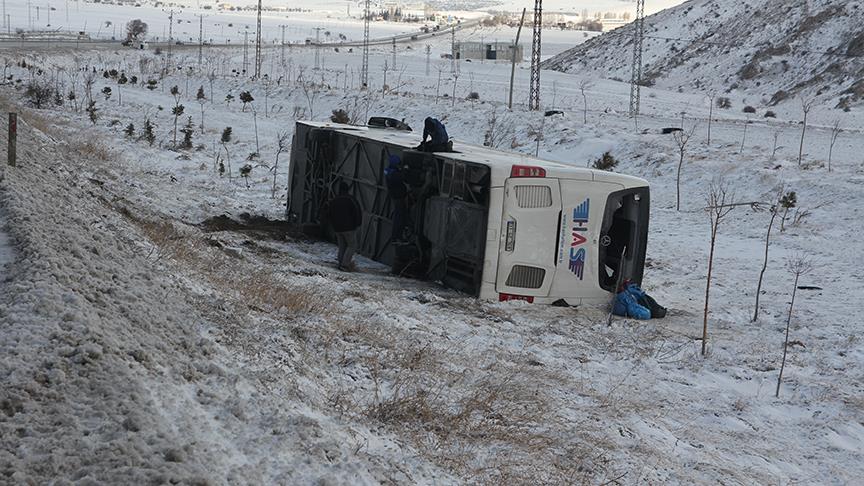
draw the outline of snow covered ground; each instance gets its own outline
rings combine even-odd
[[[382,71],[390,49],[372,50],[369,93],[358,92],[357,53],[320,51],[324,70],[312,70],[314,50],[290,50],[283,66],[278,49],[269,50],[263,66],[271,85],[231,75],[243,63],[241,50],[210,51],[200,72],[195,51],[176,50],[177,74],[159,75],[164,58],[127,50],[7,52],[7,57],[42,69],[8,68],[14,79],[39,78],[71,90],[75,68],[97,68],[92,94],[99,114],[95,125],[70,101],[40,111],[21,107],[20,168],[3,168],[0,199],[16,251],[0,301],[3,388],[0,400],[0,476],[13,483],[57,479],[131,483],[148,479],[219,484],[395,484],[753,483],[855,484],[864,474],[864,356],[860,342],[860,224],[864,203],[861,122],[851,123],[834,146],[831,173],[826,166],[831,111],[813,110],[801,168],[797,163],[799,127],[792,106],[775,120],[749,122],[742,113],[715,109],[711,145],[706,144],[708,104],[702,95],[646,88],[638,129],[625,115],[630,88],[624,83],[543,71],[543,107],[565,109],[564,118],[526,112],[527,70],[518,69],[515,111],[504,110],[509,65],[462,62],[455,77],[448,61],[433,58],[428,77],[422,46],[398,51],[396,70]],[[615,170],[643,177],[652,184],[652,210],[645,289],[671,310],[667,319],[644,322],[616,319],[607,327],[603,307],[570,309],[478,301],[431,284],[393,278],[377,263],[362,259],[355,275],[335,271],[333,246],[291,235],[276,240],[254,232],[208,231],[199,224],[209,217],[247,213],[277,218],[283,214],[287,154],[282,153],[272,189],[277,134],[300,118],[325,119],[338,107],[361,120],[374,114],[402,118],[417,127],[428,114],[444,119],[453,138],[482,144],[492,111],[498,115],[501,149],[534,153],[532,130],[542,126],[540,156],[584,167],[608,149],[621,163]],[[770,202],[782,184],[799,197],[781,231],[775,226],[759,321],[750,323],[769,214],[744,207],[734,209],[720,227],[711,298],[708,357],[699,356],[709,228],[704,208],[707,186],[722,176],[739,201]],[[792,281],[783,261],[804,253],[818,265],[801,283],[822,289],[798,291],[789,354],[779,399],[774,396]],[[680,211],[675,211],[677,148],[659,128],[682,124],[698,125],[684,159]],[[172,85],[195,126],[194,151],[173,150]],[[220,133],[231,125],[231,181],[213,166]],[[153,91],[102,77],[106,68],[158,82]],[[153,147],[137,138],[146,117],[157,125]],[[8,104],[23,104],[22,89],[6,84],[0,92]],[[583,123],[581,80],[587,80],[588,123]],[[73,82],[78,104],[84,97],[83,73]],[[237,171],[251,157],[249,188]],[[256,99],[244,109],[237,100],[245,89]],[[194,96],[200,85],[208,99],[200,106]],[[133,122],[136,136],[127,138],[121,130]]]

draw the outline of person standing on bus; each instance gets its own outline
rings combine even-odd
[[[356,231],[362,222],[362,211],[357,201],[349,192],[349,184],[340,181],[337,197],[330,201],[326,208],[327,218],[331,224],[337,240],[338,249],[337,264],[340,271],[353,271],[355,267],[353,260],[353,256],[356,250]]]
[[[390,155],[388,167],[384,171],[385,178],[389,196],[392,202],[393,210],[391,241],[402,241],[408,210],[407,203],[408,190],[404,178],[404,173],[401,167],[401,159],[395,155]]]
[[[427,152],[446,152],[450,151],[449,136],[444,125],[438,120],[431,117],[427,117],[424,122],[424,128],[422,141],[418,149]],[[430,140],[427,142],[427,137]]]

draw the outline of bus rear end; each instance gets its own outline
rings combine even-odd
[[[646,249],[649,211],[649,189],[644,181],[632,177],[583,171],[555,170],[550,173],[539,167],[514,166],[510,177],[505,181],[496,282],[495,286],[499,301],[517,299],[538,303],[565,303],[570,305],[607,300],[624,279],[641,283]]]

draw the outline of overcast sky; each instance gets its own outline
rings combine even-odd
[[[557,11],[581,13],[582,9],[586,9],[592,13],[596,11],[611,11],[622,12],[626,11],[635,12],[635,0],[543,0],[543,5],[544,11]],[[648,15],[670,7],[684,3],[685,0],[645,0],[645,8]],[[530,10],[533,9],[534,4],[533,0],[504,0],[508,10],[521,10],[524,6]]]

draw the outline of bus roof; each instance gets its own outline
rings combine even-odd
[[[628,187],[648,186],[647,181],[633,176],[586,168],[576,167],[558,162],[545,160],[516,152],[504,152],[487,147],[454,141],[453,152],[436,152],[437,155],[456,160],[487,165],[493,172],[493,179],[503,180],[508,177],[513,165],[527,165],[541,167],[554,172],[553,177],[571,177],[586,180],[595,180],[612,183],[618,183]],[[350,125],[327,122],[297,121],[313,128],[326,128],[371,140],[392,144],[408,149],[415,149],[421,140],[417,133],[399,130]]]

